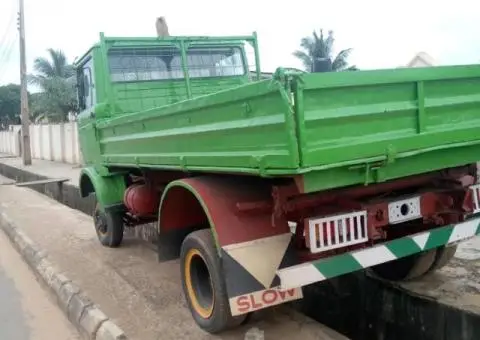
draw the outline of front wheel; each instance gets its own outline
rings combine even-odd
[[[95,230],[98,238],[101,244],[107,247],[113,248],[118,247],[121,243],[123,239],[124,229],[124,223],[122,215],[120,213],[111,211],[102,211],[100,205],[97,201],[96,203],[93,215]]]
[[[180,257],[181,263],[181,274],[183,290],[187,301],[188,306],[196,322],[201,328],[210,333],[218,333],[232,327],[239,325],[246,319],[246,315],[233,317],[231,314],[221,265],[210,229],[203,229],[191,233],[186,237],[182,244]]]

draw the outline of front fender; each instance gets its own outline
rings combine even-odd
[[[79,185],[81,197],[87,197],[91,192],[95,193],[97,200],[103,208],[104,207],[117,204],[123,201],[123,197],[126,186],[123,174],[119,174],[106,176],[102,176],[96,171],[94,167],[86,167],[81,170]]]

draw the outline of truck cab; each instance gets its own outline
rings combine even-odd
[[[87,130],[79,134],[81,139],[80,143],[86,164],[94,164],[100,155],[95,149],[99,146],[95,141],[95,122],[101,119],[145,111],[155,108],[159,108],[193,98],[239,86],[260,78],[256,34],[244,37],[183,37],[125,38],[105,37],[101,32],[100,42],[95,44],[82,56],[76,62],[79,111],[78,121],[80,130]],[[247,58],[246,48],[248,43],[254,48],[256,66],[253,72]]]

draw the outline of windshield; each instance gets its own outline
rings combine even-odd
[[[181,54],[180,50],[174,47],[156,47],[152,48],[137,48],[111,49],[108,56],[111,78],[115,82],[160,80],[179,79],[184,78],[184,75],[181,63]],[[187,50],[187,59],[189,78],[219,77],[245,75],[245,69],[241,49],[237,47],[209,47],[192,47]]]

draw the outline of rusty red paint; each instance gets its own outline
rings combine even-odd
[[[208,220],[201,205],[197,200],[193,194],[183,187],[174,187],[169,190],[163,200],[159,216],[159,223],[161,228],[161,232],[166,232],[177,229],[203,225],[208,226]]]
[[[220,245],[224,246],[230,244],[244,242],[284,233],[289,231],[287,221],[297,221],[299,226],[303,225],[304,218],[366,209],[368,214],[368,233],[373,243],[386,237],[385,231],[389,224],[388,217],[388,201],[379,198],[403,190],[413,192],[428,191],[421,194],[421,210],[425,217],[425,223],[440,223],[450,218],[445,214],[459,214],[466,210],[462,206],[466,192],[462,186],[471,181],[463,168],[445,172],[438,172],[362,187],[346,188],[308,194],[300,194],[299,189],[300,177],[293,182],[282,185],[273,185],[268,179],[255,179],[243,177],[217,177],[205,176],[180,179],[188,189],[182,187],[172,188],[165,199],[160,218],[161,228],[170,229],[180,228],[199,223],[206,223],[206,217],[202,207],[190,190],[194,191],[203,203],[215,227]],[[296,227],[295,244],[305,247],[305,240],[302,227]],[[162,182],[163,178],[157,178],[156,183]],[[452,207],[452,201],[459,203]],[[178,214],[179,205],[182,213]],[[391,197],[398,197],[397,193]],[[376,201],[371,200],[376,197]]]
[[[367,210],[367,232],[369,240],[373,240],[384,239],[385,235],[380,228],[384,226],[388,225],[389,221],[388,216],[388,202],[379,202],[381,203],[376,203],[365,206],[362,206],[362,208]]]
[[[462,202],[462,209],[466,212],[473,212],[474,208],[474,199],[473,195],[474,193],[470,190],[468,190]],[[478,200],[480,200],[480,197],[477,197]]]
[[[242,203],[271,201],[271,195],[270,186],[263,181],[233,178],[205,177],[197,177],[193,178],[186,178],[181,180],[184,184],[194,190],[203,202],[209,216],[214,225],[218,241],[221,246],[255,240],[265,237],[283,234],[289,231],[287,220],[273,227],[270,212],[250,214],[242,213],[237,213],[238,206],[242,207]],[[194,221],[198,215],[201,207],[193,194],[183,187],[175,187],[169,190],[181,191],[186,196],[169,198],[168,197],[161,209],[160,218],[160,226],[163,231],[164,223],[168,223],[168,228],[180,228],[187,221]],[[183,220],[179,222],[177,217],[179,204],[183,206],[182,212]],[[194,213],[189,211],[191,206],[197,207]],[[195,218],[187,216],[194,214]]]
[[[299,211],[303,211],[302,216],[308,216],[307,211],[314,207],[322,207],[328,205],[334,205],[339,206],[343,209],[358,209],[359,202],[368,197],[374,197],[378,195],[383,195],[400,190],[408,189],[429,188],[434,191],[436,190],[436,183],[443,181],[443,187],[452,188],[453,183],[471,184],[473,178],[469,175],[464,175],[469,168],[463,167],[458,169],[451,169],[445,172],[438,172],[406,178],[368,186],[338,189],[309,194],[300,195],[292,190],[292,186],[278,187],[280,195],[276,195],[284,202],[282,208],[289,218],[292,214],[298,214]]]
[[[124,195],[124,203],[129,212],[136,216],[144,216],[155,215],[157,211],[159,203],[160,197],[160,193],[153,188],[149,185],[145,184],[133,184],[126,189]]]
[[[302,176],[295,176],[294,179],[294,183],[296,191],[297,189],[298,194],[302,194],[305,192],[304,177]]]
[[[268,213],[271,211],[272,207],[272,203],[268,201],[260,201],[256,202],[237,202],[236,206],[237,212],[242,213]]]
[[[182,172],[174,171],[165,171],[145,170],[143,178],[145,182],[158,189],[162,189],[169,183],[176,180],[183,178],[188,177],[188,175]]]
[[[449,223],[457,223],[463,218],[464,210],[462,206],[465,200],[457,198],[468,195],[468,188],[459,188],[455,190],[434,192],[435,191],[426,192],[418,195],[420,198],[420,208],[422,217],[417,224],[416,229],[409,229],[407,233],[412,233],[421,231],[425,229],[425,225],[443,225]],[[346,205],[339,204],[334,212],[323,207],[318,207],[316,216],[326,216],[343,213],[347,211],[353,211],[366,210],[367,214],[367,232],[370,241],[378,241],[386,239],[390,224],[388,216],[388,200],[380,202],[360,204],[356,208],[354,202],[340,200],[339,203],[346,203]],[[310,236],[308,227],[305,227],[305,246],[310,243]],[[342,252],[346,251],[346,248],[342,248]]]
[[[428,175],[422,175],[368,186],[338,189],[325,191],[317,193],[302,195],[285,195],[290,199],[285,204],[283,208],[287,213],[294,211],[303,209],[312,206],[320,206],[330,202],[349,199],[352,200],[363,197],[379,195],[391,191],[413,187],[425,186],[432,182],[435,177],[435,174],[430,174]],[[287,187],[283,190],[287,190],[291,193],[291,187]]]

